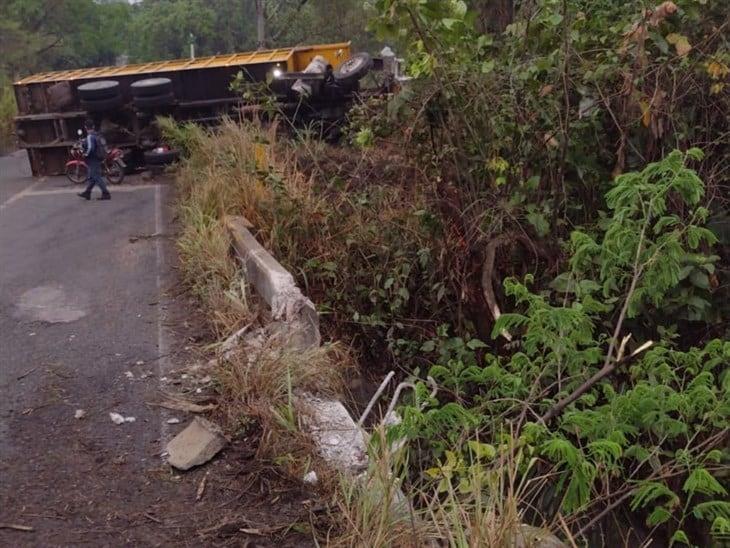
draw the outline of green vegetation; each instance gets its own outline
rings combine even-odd
[[[0,153],[6,150],[10,150],[13,146],[13,140],[12,136],[14,129],[12,120],[16,112],[16,106],[14,94],[10,84],[0,73]]]
[[[313,532],[321,542],[347,546],[418,546],[438,537],[453,546],[497,546],[511,541],[523,522],[546,527],[576,545],[720,545],[730,534],[728,425],[730,410],[730,132],[730,52],[726,7],[723,1],[497,0],[266,0],[269,46],[353,39],[355,48],[375,50],[386,42],[405,54],[411,80],[395,96],[365,100],[351,110],[346,144],[330,147],[299,131],[284,139],[273,127],[229,122],[214,130],[163,124],[171,140],[187,153],[179,172],[182,276],[200,300],[215,339],[256,321],[255,307],[239,276],[221,220],[226,213],[243,214],[254,225],[258,238],[290,269],[319,308],[326,337],[350,346],[364,373],[377,376],[392,368],[417,387],[398,402],[401,424],[376,428],[372,440],[373,469],[366,484],[332,483],[330,516],[313,519]],[[187,56],[191,39],[199,56],[255,48],[255,3],[249,0],[146,0],[135,4],[119,1],[0,0],[0,149],[9,147],[14,105],[10,81],[33,71],[110,64],[123,54],[132,62]],[[295,388],[340,392],[349,354],[336,345],[310,356],[270,355],[230,357],[216,374],[230,429],[242,432],[260,428],[260,454],[285,465],[300,478],[307,445],[296,433],[291,400]],[[411,506],[388,505],[402,488]]]
[[[397,370],[417,387],[398,404],[401,424],[376,430],[372,448],[374,493],[391,493],[400,485],[413,505],[413,516],[372,502],[371,489],[346,484],[335,491],[335,512],[347,520],[329,522],[327,537],[345,545],[415,546],[431,538],[447,539],[452,546],[504,544],[522,521],[546,527],[577,545],[720,545],[730,532],[728,425],[730,410],[730,262],[727,110],[729,106],[727,25],[721,3],[689,0],[657,4],[542,0],[527,4],[494,1],[376,0],[370,28],[408,53],[409,72],[416,77],[392,98],[367,100],[351,111],[348,137],[352,146],[330,147],[301,134],[285,140],[254,125],[227,124],[216,132],[179,131],[187,146],[186,176],[227,182],[214,214],[242,213],[254,224],[258,237],[293,273],[319,308],[327,336],[352,345],[366,374]],[[241,142],[257,142],[267,150],[265,165]],[[495,7],[508,8],[500,21],[488,16]]]

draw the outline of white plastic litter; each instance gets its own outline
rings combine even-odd
[[[181,422],[180,419],[176,418],[171,418],[166,421],[167,423],[172,425],[174,424],[178,424]]]
[[[310,485],[316,485],[318,481],[318,477],[315,471],[311,471],[304,475],[303,480],[304,483]]]
[[[75,419],[82,419],[86,416],[86,412],[82,409],[77,409],[74,415]]]
[[[116,424],[119,425],[126,423],[132,423],[136,421],[136,417],[125,417],[119,413],[111,412],[109,414],[110,419]]]
[[[129,379],[134,379],[134,374],[130,371],[126,371],[125,374],[125,376]]]

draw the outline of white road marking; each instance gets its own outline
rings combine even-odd
[[[34,188],[36,188],[41,182],[36,182],[27,187],[21,191],[13,195],[0,205],[0,211],[23,197],[28,195],[32,193]]]
[[[167,330],[164,324],[166,316],[163,298],[163,285],[162,274],[165,262],[162,238],[155,238],[156,262],[156,283],[158,295],[157,320],[158,357],[157,364],[159,389],[163,390],[162,379],[170,368],[169,351],[170,347]],[[156,234],[162,234],[163,228],[161,186],[155,184],[155,230]],[[170,432],[170,426],[165,417],[165,412],[160,409],[160,455],[166,451],[166,445]]]
[[[22,198],[41,196],[69,194],[77,194],[81,190],[78,188],[62,188],[39,190],[34,190],[42,183],[38,182],[31,185],[25,189],[13,195],[0,205],[0,211],[4,209],[8,206]],[[122,192],[120,193],[133,192],[143,190],[157,189],[162,185],[156,184],[142,185],[113,187],[111,189],[112,194]]]
[[[61,188],[40,190],[24,193],[24,196],[40,196],[62,194],[78,194],[81,190],[81,186],[77,187],[71,188]],[[158,184],[152,184],[148,185],[121,186],[117,187],[111,186],[109,188],[112,194],[122,192],[133,192],[141,190],[157,189],[160,185]]]

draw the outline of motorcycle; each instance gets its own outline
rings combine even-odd
[[[66,164],[65,172],[68,179],[75,184],[83,184],[88,180],[89,171],[83,149],[83,137],[72,146],[70,153],[70,159]],[[124,178],[126,165],[123,159],[123,151],[118,148],[109,147],[106,156],[102,163],[102,174],[106,177],[110,184],[121,184]],[[81,130],[79,130],[77,135],[82,136]]]

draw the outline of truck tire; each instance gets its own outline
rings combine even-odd
[[[121,95],[116,95],[112,97],[92,100],[81,100],[81,107],[88,112],[99,112],[113,110],[121,106],[123,102]]]
[[[145,164],[152,166],[163,166],[171,164],[179,158],[179,152],[175,150],[171,150],[163,152],[148,151],[144,153]]]
[[[135,81],[130,87],[133,97],[144,97],[159,96],[172,93],[172,81],[168,78],[151,78]]]
[[[372,67],[373,63],[371,56],[367,53],[357,53],[349,59],[341,64],[333,73],[336,82],[343,85],[353,85],[368,73]]]
[[[149,96],[136,96],[133,100],[134,105],[139,109],[147,109],[156,107],[169,105],[175,102],[175,96],[171,93],[165,93],[165,94]]]
[[[111,98],[120,94],[119,82],[111,80],[101,80],[83,84],[78,87],[77,90],[79,96],[82,101],[91,101]]]

